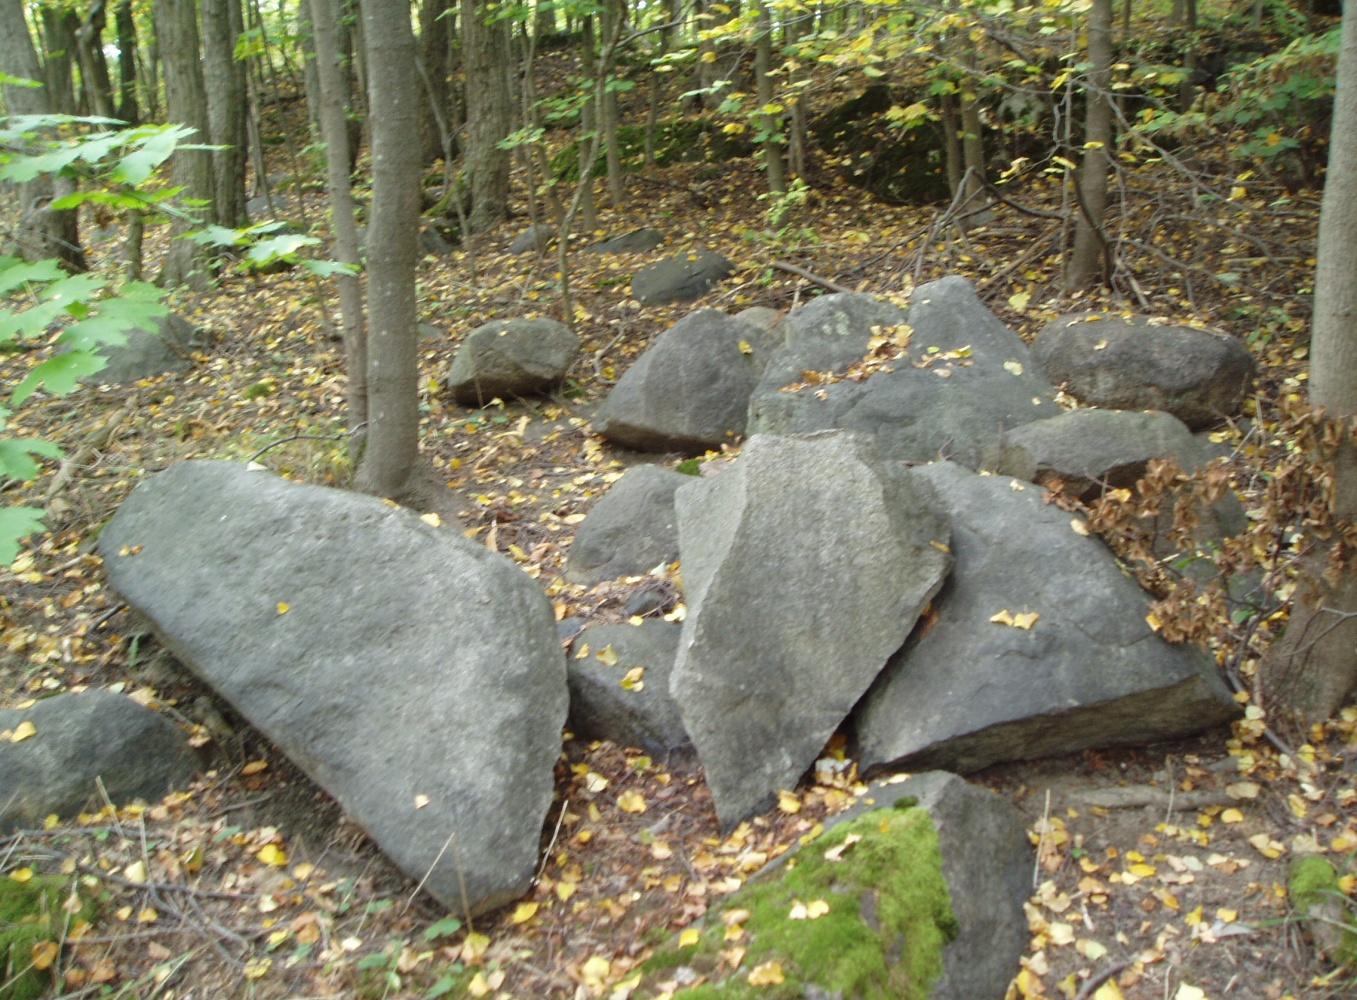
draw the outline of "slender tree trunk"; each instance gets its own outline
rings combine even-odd
[[[318,72],[315,64],[317,57],[314,36],[313,16],[309,0],[299,0],[298,15],[298,30],[302,59],[302,73],[310,130],[317,142],[322,141],[323,130],[320,120],[320,106],[322,102]]]
[[[137,91],[137,42],[136,29],[131,0],[122,0],[115,9],[115,25],[119,55],[116,117],[130,124],[137,124],[141,121]]]
[[[1326,429],[1337,443],[1333,459],[1331,511],[1338,525],[1357,525],[1357,11],[1346,10],[1343,17],[1328,168],[1320,218],[1311,341],[1310,401],[1325,409],[1332,424]],[[1285,634],[1269,649],[1262,666],[1264,707],[1305,725],[1331,717],[1357,688],[1357,570],[1350,533],[1346,562],[1336,583],[1323,579],[1328,552],[1317,553],[1308,566],[1308,580],[1302,579]]]
[[[807,172],[807,115],[802,89],[791,87],[789,103],[790,116],[788,142],[788,165],[792,174],[805,180]],[[786,44],[795,54],[795,47],[803,31],[803,23],[799,15],[793,14],[785,26]],[[805,70],[796,71],[795,81],[805,78]]]
[[[774,94],[773,80],[769,74],[772,68],[772,23],[766,4],[760,0],[756,0],[758,34],[755,51],[755,68],[757,97],[761,107],[772,105]],[[770,192],[775,195],[786,193],[786,172],[783,156],[782,126],[781,115],[759,114],[760,129],[769,136],[763,143],[766,176]]]
[[[146,23],[149,30],[149,44],[143,48],[144,57],[138,59],[138,77],[145,106],[146,121],[160,120],[160,50],[158,33],[156,29],[154,16]]]
[[[941,114],[944,136],[945,169],[950,191],[954,200],[958,195],[964,173],[963,159],[961,149],[958,107],[957,97],[953,94],[942,94],[941,99]]]
[[[77,47],[82,79],[82,89],[86,97],[86,103],[92,114],[111,118],[114,114],[113,92],[103,48],[103,33],[106,23],[106,3],[102,0],[94,0],[90,7],[89,14],[76,33]]]
[[[49,207],[51,200],[71,191],[69,182],[56,181],[45,175],[18,187],[20,216],[16,234],[19,252],[30,261],[56,257],[68,271],[85,271],[87,266],[80,244],[76,213],[72,211],[52,211]],[[41,83],[43,76],[24,15],[22,0],[0,0],[0,67],[13,76]],[[9,86],[5,88],[6,104],[11,114],[46,114],[54,111],[46,86],[35,88]]]
[[[163,56],[168,118],[172,121],[187,125],[197,130],[197,141],[210,141],[211,132],[207,118],[207,104],[199,58],[199,42],[195,5],[174,0],[156,0],[154,8],[157,36]],[[209,152],[185,150],[175,153],[171,163],[172,182],[185,188],[185,194],[215,205],[212,160]],[[197,255],[192,241],[178,238],[191,227],[189,220],[178,218],[171,227],[172,241],[158,280],[163,286],[170,287],[190,281],[201,284],[203,279],[197,272]]]
[[[1194,80],[1198,63],[1198,41],[1196,35],[1198,24],[1198,7],[1197,0],[1184,0],[1184,39],[1185,49],[1183,61],[1184,78],[1179,87],[1179,110],[1186,113],[1191,107],[1196,97],[1196,86]]]
[[[427,100],[422,106],[421,127],[424,161],[430,162],[444,155],[444,144],[436,116],[443,115],[445,123],[450,120],[451,88],[449,77],[449,53],[451,0],[423,0],[420,10],[420,53],[427,80],[427,88],[422,88]]]
[[[1090,67],[1086,92],[1085,146],[1078,178],[1078,208],[1074,245],[1065,271],[1065,288],[1070,291],[1085,290],[1101,276],[1105,279],[1106,242],[1104,227],[1112,147],[1112,119],[1110,97],[1112,0],[1093,0],[1089,13],[1088,42]]]
[[[963,183],[966,190],[962,205],[963,225],[977,225],[988,221],[990,216],[985,188],[986,168],[983,139],[983,127],[979,112],[978,98],[979,62],[974,43],[967,40],[964,44],[966,70],[959,95],[961,125],[962,129],[961,142],[964,166]]]
[[[613,212],[622,212],[625,208],[625,188],[619,132],[620,109],[617,90],[606,85],[608,81],[603,81],[602,116],[609,196]],[[614,37],[625,22],[625,10],[622,0],[607,0],[604,5],[603,20],[603,35],[605,39]]]
[[[580,38],[583,74],[589,88],[589,93],[581,109],[580,118],[580,136],[577,142],[578,155],[577,160],[579,175],[577,193],[574,200],[577,204],[576,210],[586,230],[593,231],[598,225],[593,172],[594,158],[586,158],[585,150],[598,148],[596,129],[597,108],[595,96],[597,92],[596,79],[597,64],[593,26],[594,20],[590,14],[582,18]],[[563,231],[560,239],[563,245],[568,234]],[[573,319],[567,319],[566,323],[572,323]]]
[[[316,56],[315,65],[319,80],[320,114],[323,139],[326,145],[327,181],[336,260],[358,267],[359,255],[350,173],[349,135],[345,112],[346,84],[339,54],[333,0],[309,0]],[[359,449],[367,419],[367,350],[361,284],[356,274],[336,276],[339,291],[342,332],[348,378],[348,422],[351,450]]]
[[[202,0],[203,64],[210,142],[221,147],[212,153],[214,208],[213,214],[217,223],[230,228],[245,222],[245,118],[247,102],[245,88],[234,56],[237,38],[230,7],[240,0]]]
[[[362,7],[363,36],[369,77],[372,124],[373,201],[368,230],[368,279],[369,311],[367,441],[355,484],[366,492],[394,498],[408,488],[418,453],[418,380],[415,279],[420,202],[420,150],[415,138],[419,135],[420,95],[416,71],[417,45],[412,31],[407,0],[364,0]]]
[[[512,125],[512,99],[509,23],[506,19],[490,25],[484,23],[488,13],[484,0],[461,0],[463,55],[466,79],[467,137],[465,164],[469,174],[472,206],[468,221],[473,233],[482,232],[507,217],[510,154],[497,145],[509,135]]]
[[[80,26],[79,17],[69,8],[47,3],[40,9],[44,44],[43,76],[38,78],[45,81],[51,110],[57,113],[76,114],[78,109],[72,75],[72,59],[76,49],[76,33]]]

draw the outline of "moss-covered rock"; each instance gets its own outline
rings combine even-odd
[[[675,994],[685,1000],[719,997],[800,998],[809,984],[845,998],[926,998],[943,969],[943,950],[958,932],[943,871],[938,835],[927,811],[905,798],[892,807],[874,810],[833,828],[778,870],[747,885],[711,913],[696,945],[659,951],[647,965],[647,986],[672,977],[672,970],[684,965],[706,981]],[[729,961],[732,947],[746,949],[741,964],[732,972]]]
[[[87,900],[82,900],[73,914],[63,907],[69,895],[69,879],[58,876],[33,875],[21,881],[11,875],[0,877],[0,1000],[34,1000],[46,990],[51,978],[49,967],[57,949],[71,927],[82,921],[87,922],[93,918],[94,906]]]
[[[1340,887],[1340,873],[1327,858],[1315,854],[1294,859],[1290,867],[1288,891],[1292,905],[1299,916],[1308,922],[1311,934],[1319,951],[1330,961],[1340,967],[1357,966],[1357,902],[1343,893]]]

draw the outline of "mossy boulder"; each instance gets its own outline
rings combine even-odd
[[[1299,916],[1307,922],[1316,947],[1327,960],[1340,967],[1357,967],[1357,902],[1344,894],[1340,886],[1340,873],[1327,858],[1315,854],[1294,859],[1291,865],[1288,882],[1288,892],[1292,905]]]
[[[1022,912],[1031,855],[1017,810],[997,796],[942,772],[929,772],[898,783],[874,786],[858,806],[830,825],[823,835],[772,865],[709,912],[696,941],[659,950],[646,964],[639,997],[674,989],[674,999],[839,997],[843,1000],[925,1000],[1000,1000],[1027,941]]]
[[[64,907],[70,896],[70,880],[60,876],[33,875],[27,870],[20,870],[27,874],[23,880],[16,878],[17,872],[0,877],[0,1000],[35,1000],[44,993],[51,981],[50,968],[62,941],[66,939],[70,930],[82,922],[87,923],[94,918],[94,905],[90,900],[79,898],[73,913]]]

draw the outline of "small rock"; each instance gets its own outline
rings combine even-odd
[[[585,248],[585,252],[605,254],[643,252],[654,249],[664,242],[664,235],[655,229],[641,228],[604,240]]]
[[[578,356],[580,349],[580,339],[561,323],[548,319],[508,319],[492,321],[473,330],[461,343],[449,373],[447,387],[455,399],[464,405],[483,406],[495,398],[524,397],[543,393],[559,385]]]
[[[638,747],[654,754],[668,755],[691,748],[678,711],[670,694],[669,681],[680,635],[680,624],[651,619],[640,625],[590,625],[576,636],[568,663],[568,677],[571,700],[569,724],[577,736],[587,739],[606,739],[625,747]]]
[[[594,506],[580,526],[569,551],[565,574],[571,582],[588,585],[623,576],[640,575],[663,563],[671,562],[678,557],[678,539],[674,508],[674,491],[692,478],[654,465],[640,465],[629,469]]]
[[[643,268],[632,279],[632,296],[643,305],[653,305],[698,298],[710,289],[712,285],[733,273],[735,265],[724,256],[703,248],[679,254]]]

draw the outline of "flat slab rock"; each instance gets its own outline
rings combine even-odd
[[[658,565],[674,561],[678,555],[678,537],[673,497],[676,489],[693,478],[656,465],[637,465],[626,471],[595,504],[579,527],[568,554],[565,575],[571,582],[588,585],[619,577],[645,574]]]
[[[675,495],[687,612],[670,688],[704,769],[721,822],[729,826],[770,803],[780,789],[793,787],[913,627],[948,572],[947,526],[900,468],[879,460],[871,440],[840,431],[795,438],[755,436],[729,470],[681,486]]]
[[[532,581],[507,560],[381,499],[297,484],[229,462],[183,462],[140,484],[100,535],[100,548],[111,584],[147,619],[166,646],[335,798],[402,870],[452,910],[480,912],[507,903],[527,889],[535,870],[540,829],[552,797],[552,775],[567,707],[565,666],[549,603]]]
[[[606,739],[625,747],[638,747],[656,755],[667,756],[692,749],[682,722],[669,690],[669,681],[678,647],[681,625],[652,618],[639,624],[606,624],[587,626],[575,636],[567,663],[570,692],[570,729],[585,739]]]
[[[934,603],[934,613],[882,673],[856,711],[855,730],[863,768],[936,766],[967,773],[997,763],[1106,746],[1146,743],[1191,734],[1233,718],[1238,709],[1211,659],[1195,647],[1168,645],[1148,626],[1149,597],[1121,571],[1103,542],[1075,531],[1072,515],[1044,502],[1045,490],[1004,477],[978,475],[951,463],[937,463],[911,470],[921,489],[931,488],[952,524],[953,573]],[[1013,625],[991,620],[1002,613],[1015,620]],[[1021,628],[1018,616],[1036,614]]]
[[[1058,414],[1052,387],[1038,374],[1024,343],[982,304],[969,281],[953,275],[918,287],[907,312],[893,302],[853,293],[825,296],[791,313],[784,322],[786,345],[773,355],[750,399],[747,432],[784,434],[839,427],[875,436],[884,457],[920,463],[946,457],[972,468],[979,467],[1005,430]],[[825,381],[824,374],[842,375],[869,356],[874,335],[908,342],[901,354],[863,377]]]
[[[1064,384],[1070,394],[1091,406],[1136,410],[1154,409],[1172,413],[1195,431],[1237,413],[1255,373],[1255,363],[1245,344],[1222,333],[1168,324],[1140,315],[1109,313],[1079,313],[1055,319],[1038,334],[1033,344],[1033,356],[1052,383]]]
[[[722,255],[704,248],[678,254],[643,268],[634,275],[632,282],[632,296],[643,305],[653,305],[696,299],[705,293],[716,283],[734,272],[734,264]]]
[[[38,700],[26,708],[0,709],[0,835],[21,828],[39,828],[49,814],[67,818],[89,807],[102,808],[99,781],[112,802],[121,805],[140,799],[154,804],[170,791],[186,784],[198,769],[199,761],[182,731],[168,719],[121,694],[102,690],[91,690]],[[31,728],[32,734],[13,742],[13,737]]]

